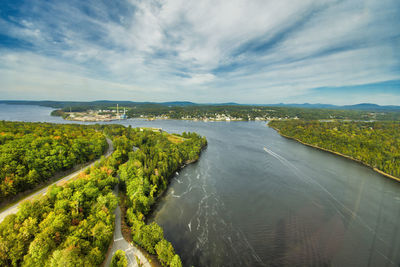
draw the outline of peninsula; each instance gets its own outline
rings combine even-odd
[[[130,235],[135,244],[154,256],[164,266],[182,267],[180,258],[176,253],[171,243],[164,238],[163,229],[154,222],[147,224],[144,217],[151,212],[151,208],[167,187],[174,173],[188,162],[193,162],[197,160],[203,147],[207,144],[206,139],[194,133],[171,134],[155,129],[125,127],[121,125],[97,125],[91,126],[26,123],[14,123],[1,121],[0,127],[3,131],[0,148],[5,148],[25,136],[14,129],[21,124],[25,133],[39,129],[31,135],[44,135],[41,144],[46,150],[45,155],[69,155],[72,159],[75,153],[104,151],[103,143],[107,144],[107,138],[112,139],[113,152],[108,158],[103,158],[77,176],[61,184],[55,184],[38,195],[33,200],[29,198],[20,205],[16,214],[7,215],[0,224],[0,266],[23,265],[30,266],[67,264],[77,266],[98,266],[102,264],[113,236],[115,216],[114,212],[118,204],[118,199],[111,189],[118,187],[126,199],[123,206],[127,211],[123,219],[131,231]],[[62,146],[53,140],[63,140],[68,143],[67,135],[70,131],[76,139],[77,144],[72,143],[71,152],[62,153]],[[31,179],[29,164],[27,168],[28,175],[19,177],[22,168],[17,168],[6,177],[17,177],[27,184]],[[99,148],[95,149],[96,140],[92,140],[92,149],[85,149],[84,137],[88,134],[95,135],[99,140]],[[9,150],[9,157],[16,157],[21,153],[18,149]],[[2,189],[15,183],[8,178],[3,181]],[[4,170],[10,169],[9,161],[2,161],[0,166]],[[29,138],[23,141],[31,146],[30,142],[36,144],[38,138]],[[55,149],[50,149],[54,141]],[[15,132],[15,137],[8,134]],[[61,162],[68,163],[64,158]],[[68,132],[62,133],[63,128]],[[48,158],[43,161],[49,163]]]

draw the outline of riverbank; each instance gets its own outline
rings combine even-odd
[[[117,121],[122,119],[126,119],[126,115],[120,115],[114,112],[105,113],[95,112],[97,111],[77,112],[65,112],[61,110],[57,109],[59,110],[53,110],[50,114],[51,116],[60,117],[68,121],[89,122],[104,122]]]
[[[400,178],[389,174],[382,171],[360,160],[354,158],[350,156],[331,150],[317,146],[312,144],[306,143],[298,139],[284,134],[278,129],[268,124],[267,125],[275,130],[282,136],[289,139],[294,140],[304,145],[327,152],[346,158],[361,164],[370,168],[376,172],[386,177],[394,180],[398,182],[400,182]]]
[[[135,145],[136,141],[139,150],[129,155],[127,162],[121,165],[119,169],[119,173],[121,181],[122,190],[130,199],[123,205],[124,214],[126,211],[125,221],[132,229],[132,240],[144,249],[151,254],[156,256],[162,265],[181,266],[181,261],[179,255],[175,251],[171,243],[166,240],[164,236],[162,227],[155,222],[147,223],[147,219],[149,214],[154,208],[170,184],[170,180],[173,176],[175,172],[184,166],[187,160],[196,159],[207,142],[205,138],[193,132],[171,135],[161,130],[153,134],[148,131],[133,130],[129,128],[128,134],[132,132],[137,136],[128,135]],[[130,233],[126,227],[121,227],[124,231],[125,235]],[[138,183],[143,184],[143,188],[138,188]]]
[[[154,216],[154,211],[157,210],[159,204],[164,197],[165,197],[172,180],[176,175],[179,175],[179,172],[184,169],[188,165],[197,163],[199,161],[200,157],[204,150],[208,147],[208,143],[206,143],[201,149],[197,159],[185,161],[182,165],[177,168],[168,179],[168,183],[166,189],[161,192],[161,193],[157,195],[148,215],[145,219],[146,225],[154,220],[153,214]]]

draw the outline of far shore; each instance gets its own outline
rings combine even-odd
[[[317,146],[312,144],[306,143],[296,138],[285,135],[280,132],[280,130],[273,127],[268,124],[268,126],[274,129],[275,130],[282,136],[289,139],[294,140],[304,145],[317,149],[334,154],[351,160],[359,163],[370,168],[376,172],[386,177],[397,181],[400,182],[400,178],[389,174],[382,171],[360,160],[354,158],[350,156],[334,151],[324,148]]]
[[[150,121],[161,120],[183,120],[188,121],[219,122],[236,122],[251,121],[253,120],[235,119],[227,120],[208,118],[209,119],[193,118],[179,118],[159,117],[132,117],[126,119],[141,119]],[[70,118],[72,117],[63,118],[63,119],[69,121],[90,122],[107,122],[116,121],[127,120],[125,119],[114,118],[110,119],[111,118],[101,119],[92,117],[92,118],[87,117],[83,118],[79,117]],[[258,120],[261,121],[269,121],[266,119],[264,120]]]
[[[149,116],[129,117],[121,118],[114,114],[101,115],[94,112],[62,112],[63,116],[58,113],[53,114],[53,112],[58,110],[53,110],[51,116],[57,116],[61,117],[65,120],[69,121],[90,122],[107,122],[124,120],[129,119],[142,119],[150,121],[157,120],[178,120],[193,121],[216,122],[234,122],[241,121],[239,122],[248,121],[268,121],[275,118],[262,118],[248,119],[232,117],[224,115],[220,117],[207,117],[197,118],[193,117],[171,118],[165,115],[157,116]]]

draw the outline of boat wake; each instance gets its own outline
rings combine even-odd
[[[326,188],[317,181],[309,176],[303,173],[294,165],[285,158],[265,147],[264,146],[263,150],[275,158],[294,173],[294,174],[305,182],[309,184],[314,185],[318,187],[329,196],[332,202],[335,203],[341,207],[346,211],[353,217],[357,219],[363,226],[380,240],[383,244],[388,245],[376,232],[372,227],[368,224],[358,215],[344,204],[337,198]],[[341,216],[344,220],[346,218],[343,212],[336,207],[334,204],[333,206]],[[380,251],[376,249],[376,251],[393,264],[395,264],[389,258]]]

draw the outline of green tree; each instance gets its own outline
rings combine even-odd
[[[117,250],[113,256],[111,262],[111,267],[126,267],[128,264],[128,262],[124,251],[120,250]]]
[[[161,240],[161,241],[156,244],[155,248],[158,258],[163,266],[169,266],[175,254],[174,250],[171,244],[171,243],[164,239]]]
[[[175,254],[177,255],[174,255],[170,263],[170,266],[173,267],[182,267],[181,259],[180,259],[179,255]]]

